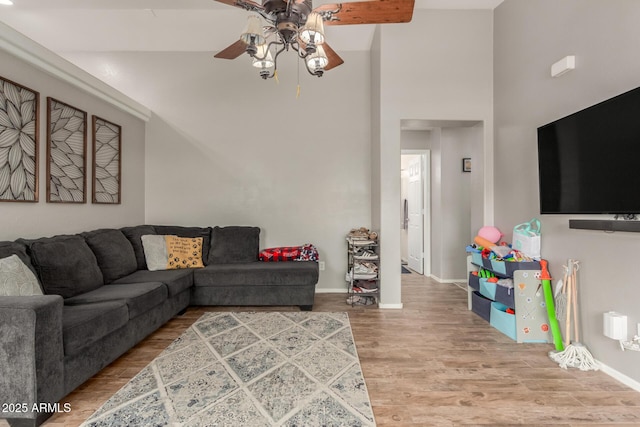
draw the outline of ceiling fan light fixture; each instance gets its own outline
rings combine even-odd
[[[257,52],[253,59],[252,66],[258,68],[263,69],[263,70],[274,66],[275,64],[271,53],[266,44],[264,44],[257,47]]]
[[[257,46],[264,45],[266,42],[264,35],[260,18],[256,15],[252,15],[248,17],[247,24],[243,32],[239,38],[249,46],[253,45]]]
[[[319,13],[315,12],[311,12],[308,16],[306,23],[302,29],[299,34],[300,39],[306,44],[312,44],[319,45],[325,42],[324,31],[323,18]]]
[[[307,67],[311,73],[316,75],[320,75],[324,72],[324,68],[328,65],[329,61],[324,49],[321,45],[318,45],[315,52],[306,57],[306,63]]]

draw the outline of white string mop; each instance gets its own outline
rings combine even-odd
[[[549,355],[551,359],[558,363],[561,368],[573,367],[585,371],[599,369],[595,360],[587,348],[579,342],[578,306],[577,297],[577,277],[576,273],[579,261],[569,260],[568,267],[569,267],[565,282],[563,285],[563,292],[566,292],[567,297],[567,301],[565,313],[565,349],[560,352],[550,352]],[[571,319],[573,316],[574,341],[571,343]]]

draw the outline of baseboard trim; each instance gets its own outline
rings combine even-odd
[[[440,283],[466,283],[468,279],[467,278],[461,279],[442,279],[432,274],[428,277],[434,278],[433,279]]]
[[[347,289],[345,288],[316,288],[315,293],[334,293],[345,294],[347,293]]]
[[[389,304],[379,303],[378,306],[379,308],[384,309],[403,309],[403,305],[402,303],[396,304]]]
[[[599,361],[597,361],[601,371],[636,391],[640,392],[640,382],[635,380]]]

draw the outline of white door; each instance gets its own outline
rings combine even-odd
[[[424,224],[423,211],[422,164],[422,156],[416,156],[416,158],[409,163],[409,173],[408,196],[407,200],[408,206],[408,263],[408,267],[418,273],[423,275],[423,244],[424,232],[423,228]]]

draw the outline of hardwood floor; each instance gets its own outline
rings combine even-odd
[[[348,311],[359,355],[378,426],[466,426],[470,425],[593,426],[640,425],[640,394],[602,373],[561,369],[546,356],[553,346],[546,344],[518,344],[491,327],[483,320],[467,310],[466,291],[452,284],[441,284],[416,274],[402,274],[404,310],[384,310],[368,307],[352,307],[345,304],[346,294],[317,294],[314,311]],[[76,426],[91,415],[101,404],[146,365],[206,311],[253,311],[257,308],[235,307],[193,307],[185,315],[175,318],[63,400],[71,404],[72,412],[53,416],[44,426]],[[277,307],[270,310],[298,310],[290,307]]]

